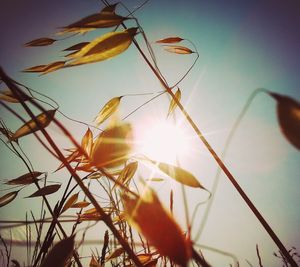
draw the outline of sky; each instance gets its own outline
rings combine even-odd
[[[300,5],[298,0],[278,1],[214,0],[166,1],[150,0],[136,15],[155,51],[161,71],[171,85],[177,82],[193,62],[195,55],[170,55],[154,42],[159,39],[171,36],[179,36],[193,42],[199,53],[199,59],[190,73],[180,85],[183,104],[217,153],[221,153],[228,133],[251,93],[257,88],[263,87],[278,93],[289,95],[299,101],[300,97],[299,55],[300,39]],[[25,68],[55,61],[63,56],[61,50],[73,44],[94,38],[110,30],[100,30],[85,35],[64,40],[50,47],[26,48],[23,44],[36,38],[45,37],[58,38],[55,34],[59,28],[100,10],[103,6],[100,1],[90,0],[29,0],[25,1],[2,0],[0,12],[1,37],[0,48],[0,66],[14,79],[56,100],[62,112],[75,119],[91,123],[100,108],[112,97],[128,94],[151,93],[163,90],[135,48],[131,46],[126,52],[107,61],[65,69],[42,76],[20,72]],[[257,94],[238,129],[228,151],[225,162],[240,184],[288,249],[294,246],[300,251],[300,211],[298,205],[300,199],[299,186],[299,152],[281,134],[276,115],[276,102],[266,94]],[[248,266],[246,259],[258,266],[255,245],[259,245],[261,256],[265,266],[281,266],[281,262],[272,255],[277,248],[228,180],[222,176],[207,224],[198,243],[232,253],[239,259],[241,266]],[[175,115],[189,138],[187,151],[179,157],[182,166],[191,172],[210,190],[218,167],[200,141],[195,138],[193,132],[177,110]],[[167,96],[162,96],[129,117],[128,121],[134,125],[137,135],[147,132],[159,120],[165,120],[169,102]],[[22,139],[22,145],[36,168],[48,171],[52,181],[63,181],[65,173],[52,173],[58,165],[31,136]],[[25,212],[37,208],[37,204],[22,198],[32,192],[33,188],[26,188],[17,200],[0,210],[0,219],[24,219]],[[1,145],[0,178],[16,177],[25,171],[24,166]],[[179,197],[175,201],[175,215],[180,224],[185,225],[179,186],[167,181],[159,185],[153,184],[162,200],[166,200],[166,192],[173,188]],[[119,111],[122,118],[136,107],[148,100],[151,96],[124,97]],[[229,266],[230,258],[204,250],[210,263],[215,266]],[[187,188],[187,193],[191,212],[198,202],[206,199],[207,194]],[[87,128],[57,115],[79,140]],[[0,106],[1,117],[12,130],[16,130],[21,123]],[[70,145],[57,129],[50,125],[49,130],[63,147]],[[205,206],[201,204],[195,224],[195,234],[202,217]],[[123,2],[130,10],[138,6],[142,1],[132,0]],[[126,15],[126,10],[119,5],[116,12]],[[137,35],[137,39],[145,49],[141,37]],[[186,41],[182,45],[193,47]]]

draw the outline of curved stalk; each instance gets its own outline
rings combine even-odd
[[[153,65],[142,50],[137,41],[133,38],[133,43],[151,70],[162,85],[167,93],[169,94],[184,116],[186,120],[194,130],[198,137],[206,147],[220,168],[231,182],[240,195],[268,233],[280,250],[291,266],[297,266],[297,264],[288,252],[281,241],[252,202],[231,173],[206,139],[200,130],[179,100],[177,98],[162,76],[159,70],[156,69],[155,63]],[[137,266],[142,266],[140,262],[128,244],[127,241],[122,238],[114,226],[109,215],[106,214],[89,191],[82,182],[76,171],[72,168],[45,129],[40,126],[40,130],[50,145],[84,192],[89,199],[103,218],[103,220],[113,233],[114,235],[119,241],[130,257]],[[36,124],[39,125],[39,123],[32,112],[22,100],[21,90],[8,78],[1,68],[0,73],[3,80],[11,89],[16,97],[21,100],[21,104]],[[54,119],[53,121],[75,145],[77,147],[81,150],[80,146],[77,143],[72,136],[58,120]],[[32,100],[29,101],[41,110],[45,111],[36,101]],[[108,1],[102,0],[104,4],[109,5]],[[125,29],[127,28],[123,22],[122,25]],[[104,174],[110,176],[101,170]]]
[[[204,136],[200,130],[183,106],[178,100],[175,95],[172,91],[164,82],[160,77],[146,57],[136,41],[134,39],[134,43],[144,59],[152,71],[162,84],[164,87],[167,93],[171,96],[173,100],[181,111],[187,121],[193,129],[197,135],[199,139],[200,139],[216,162],[233,185],[243,199],[259,221],[264,228],[287,260],[288,260],[292,267],[298,266],[287,250],[281,241],[273,230],[258,210],[241,187],[237,181],[211,146]]]
[[[223,150],[221,154],[221,159],[224,160],[226,156],[229,146],[242,120],[251,104],[253,100],[257,94],[262,92],[266,93],[267,91],[268,90],[262,88],[258,88],[250,95],[244,106],[242,110],[231,129],[231,130],[226,140]],[[215,194],[220,180],[220,176],[222,172],[222,168],[218,168],[214,180],[211,192],[212,196],[207,205],[198,231],[195,237],[195,242],[199,239],[203,231],[209,215],[212,205],[214,201]]]
[[[133,39],[133,43],[149,67],[153,73],[160,82],[166,91],[171,97],[178,107],[188,123],[189,123],[198,137],[205,146],[218,165],[222,170],[227,177],[251,210],[272,239],[284,256],[293,267],[297,265],[295,261],[290,254],[276,234],[258,210],[242,188],[232,174],[212,147],[202,133],[189,114],[174,94],[171,89],[160,75],[159,73],[151,63],[144,53],[136,40],[137,39]],[[108,1],[104,0],[100,0],[106,5],[109,5]],[[127,29],[126,25],[122,22],[122,26]]]

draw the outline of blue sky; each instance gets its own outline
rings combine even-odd
[[[300,5],[297,0],[279,1],[201,1],[166,1],[150,0],[136,15],[151,42],[169,36],[178,36],[191,40],[198,49],[200,57],[190,75],[181,83],[182,101],[213,147],[220,153],[231,127],[250,94],[257,88],[262,87],[300,99],[299,53],[300,41]],[[61,55],[61,50],[77,42],[93,39],[107,31],[103,30],[60,42],[50,47],[26,48],[21,45],[38,37],[53,37],[58,28],[102,9],[102,4],[95,0],[29,1],[5,0],[1,3],[0,18],[1,31],[0,54],[0,65],[15,79],[57,100],[63,112],[82,121],[91,122],[103,104],[113,97],[129,93],[160,92],[161,87],[134,47],[130,47],[125,53],[108,61],[66,69],[43,76],[19,72],[24,68],[58,60]],[[281,134],[277,123],[275,102],[265,94],[258,94],[238,130],[227,155],[226,164],[288,248],[295,246],[300,250],[300,212],[298,205],[300,197],[299,189],[299,152],[287,142]],[[256,265],[255,245],[259,244],[264,264],[268,266],[280,266],[280,262],[271,254],[278,250],[224,176],[222,179],[208,223],[199,243],[228,251],[236,255],[242,266],[247,266],[246,258]],[[194,173],[210,189],[216,170],[216,165],[199,141],[192,139],[190,154],[181,158],[182,166]],[[193,55],[185,56],[170,55],[163,51],[160,46],[154,45],[160,67],[171,85],[176,82],[193,61]],[[168,107],[168,99],[162,96],[128,119],[140,130],[151,126],[142,123],[150,118],[164,117]],[[30,136],[23,140],[24,148],[32,152],[31,159],[38,167],[52,172],[58,163],[49,157]],[[24,167],[1,146],[1,178],[15,177],[21,174]],[[143,97],[127,97],[122,103],[120,114],[125,115],[149,98]],[[1,218],[17,218],[16,209],[20,209],[21,199],[0,210]],[[188,195],[192,209],[200,199],[205,199],[205,194],[188,189]],[[0,107],[1,115],[12,129],[17,129],[21,124]],[[60,117],[69,128],[80,137],[86,128]],[[217,266],[231,261],[221,256],[208,253],[208,260]],[[165,190],[169,190],[169,183],[162,186],[153,185],[163,197]],[[49,127],[63,145],[68,145],[56,129]],[[123,1],[131,9],[139,5],[140,1]],[[183,122],[183,127],[192,137],[193,131]],[[178,199],[178,221],[183,216]],[[204,207],[200,211],[196,223],[200,223]],[[30,202],[24,199],[24,214]],[[118,12],[125,15],[126,11],[119,5]],[[57,180],[58,175],[53,173],[52,180]]]

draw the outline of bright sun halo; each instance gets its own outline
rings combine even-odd
[[[147,130],[142,136],[140,141],[141,147],[141,153],[154,160],[164,162],[174,163],[176,156],[181,156],[187,152],[188,146],[188,140],[186,135],[181,127],[167,122],[160,122],[153,125],[148,125]]]

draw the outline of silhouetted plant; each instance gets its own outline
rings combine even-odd
[[[82,122],[88,127],[79,144],[73,135],[57,118],[57,113],[62,114],[59,107],[39,100],[32,89],[13,80],[1,68],[0,77],[8,89],[0,94],[1,105],[23,122],[22,126],[15,131],[8,130],[5,121],[1,120],[1,130],[5,146],[24,163],[27,169],[26,173],[16,178],[8,179],[5,184],[19,189],[0,196],[0,207],[7,205],[16,199],[23,188],[35,185],[36,191],[29,198],[40,198],[45,205],[38,220],[32,215],[32,219],[20,223],[25,225],[28,232],[32,231],[30,224],[34,224],[37,238],[34,243],[33,252],[28,252],[28,266],[82,266],[82,256],[78,251],[80,244],[85,242],[84,237],[88,227],[83,231],[82,237],[78,236],[77,228],[80,223],[104,221],[107,228],[102,242],[101,253],[93,252],[89,256],[89,266],[104,266],[106,262],[114,266],[154,266],[164,264],[186,266],[192,261],[200,266],[210,266],[196,245],[190,231],[194,220],[187,217],[187,229],[182,229],[172,214],[174,193],[170,192],[170,209],[165,208],[155,192],[142,180],[142,186],[133,188],[137,179],[135,174],[141,163],[150,164],[183,186],[183,197],[186,202],[184,186],[207,191],[211,194],[193,174],[181,167],[148,158],[144,155],[132,155],[132,124],[118,119],[115,115],[122,103],[122,99],[130,95],[117,96],[105,103],[96,116],[92,125]],[[156,59],[150,43],[133,12],[126,16],[116,14],[117,3],[110,5],[104,0],[105,7],[99,13],[93,14],[61,28],[59,33],[68,37],[57,39],[46,37],[36,39],[25,44],[26,47],[46,46],[53,45],[75,35],[103,28],[116,27],[113,31],[108,32],[92,40],[75,44],[65,49],[66,54],[64,60],[57,61],[27,68],[23,72],[46,74],[65,68],[73,68],[77,66],[106,60],[125,52],[131,45],[135,46],[165,90],[156,94],[152,99],[167,93],[171,98],[167,117],[172,115],[175,109],[179,110],[209,151],[220,168],[226,175],[279,248],[280,256],[284,263],[297,266],[295,259],[298,255],[294,249],[287,251],[283,244],[256,208],[211,146],[181,103],[181,91],[178,86],[191,70],[198,58],[197,49],[191,41],[177,36],[168,36],[155,42],[168,52],[180,55],[194,56],[194,61],[184,76],[174,86],[169,86],[157,65]],[[297,101],[287,96],[283,96],[265,89],[259,89],[249,100],[228,138],[223,157],[234,132],[255,94],[259,91],[263,91],[276,100],[279,124],[286,139],[299,150],[300,146],[300,106]],[[22,149],[20,139],[31,134],[56,158],[62,163],[55,171],[66,168],[71,176],[67,184],[58,183],[49,185],[47,180],[48,176],[46,172],[34,169],[30,161]],[[73,146],[63,152],[46,129],[51,124],[55,124],[71,142]],[[97,200],[90,190],[91,182],[101,188],[108,202]],[[64,191],[54,207],[50,205],[48,197],[64,187]],[[30,117],[30,120],[24,120],[23,115],[11,108],[11,103],[19,103]],[[11,261],[7,242],[1,238],[6,251],[6,262],[8,267],[10,261],[18,267],[18,260]],[[146,55],[135,38],[138,34],[142,36],[150,56]],[[73,217],[65,219],[65,212],[73,210],[79,211]],[[74,223],[71,232],[67,233],[62,223]],[[132,19],[136,27],[127,28],[124,23]],[[28,234],[27,250],[31,245],[31,235]],[[106,120],[110,120],[109,125],[100,129]],[[262,262],[257,246],[257,253],[260,266]],[[46,208],[52,218],[45,218]],[[35,116],[36,109],[42,112]],[[161,179],[151,177],[152,181]],[[71,186],[74,178],[75,185]],[[49,104],[53,109],[48,109]]]

